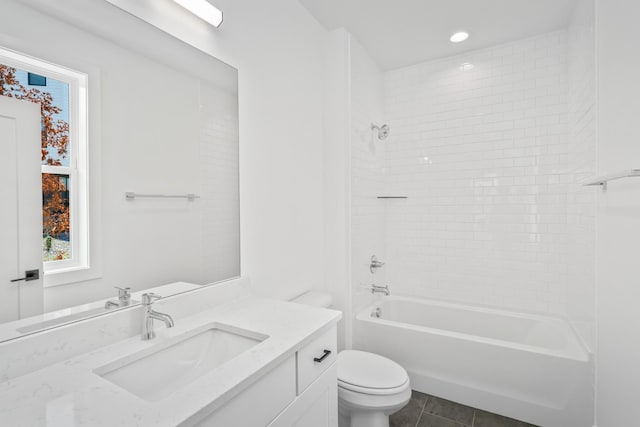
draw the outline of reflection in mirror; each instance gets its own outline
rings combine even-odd
[[[93,2],[62,0],[53,5],[43,0],[6,0],[2,11],[13,17],[0,28],[0,136],[2,140],[4,164],[0,189],[2,200],[9,204],[0,218],[8,230],[2,249],[0,341],[37,331],[135,305],[146,290],[166,296],[239,276],[238,114],[237,70],[103,1]],[[41,270],[38,279],[14,281],[33,269]],[[124,197],[129,191],[141,195],[186,197]]]

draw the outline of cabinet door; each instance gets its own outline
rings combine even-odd
[[[331,410],[330,406],[331,398],[329,389],[325,388],[320,396],[313,402],[311,406],[307,408],[306,413],[293,424],[294,427],[329,427],[333,425],[330,423],[331,415]]]
[[[297,397],[293,403],[287,407],[268,427],[338,427],[338,421],[337,374],[337,364],[333,363],[301,394]]]
[[[198,414],[180,426],[215,427],[258,427],[268,425],[295,397],[295,358],[292,356],[287,360],[236,396],[222,407],[207,415],[207,409]]]

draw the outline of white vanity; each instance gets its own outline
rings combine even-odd
[[[153,308],[173,316],[176,326],[167,329],[162,322],[155,324],[156,337],[147,341],[140,340],[142,308],[134,307],[0,344],[0,419],[2,425],[21,426],[276,426],[337,426],[336,325],[341,316],[339,312],[257,297],[249,293],[246,279],[235,279],[224,283],[156,301]]]

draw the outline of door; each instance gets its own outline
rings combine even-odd
[[[0,242],[0,322],[15,320],[42,313],[43,309],[42,247],[42,216],[41,164],[40,105],[26,101],[0,96],[0,226],[2,242]],[[11,281],[24,277],[26,270],[39,270],[39,279],[27,281]]]

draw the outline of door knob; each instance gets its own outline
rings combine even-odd
[[[25,271],[25,277],[20,278],[11,280],[10,282],[27,281],[39,280],[39,269],[34,269],[36,270],[31,270]]]

